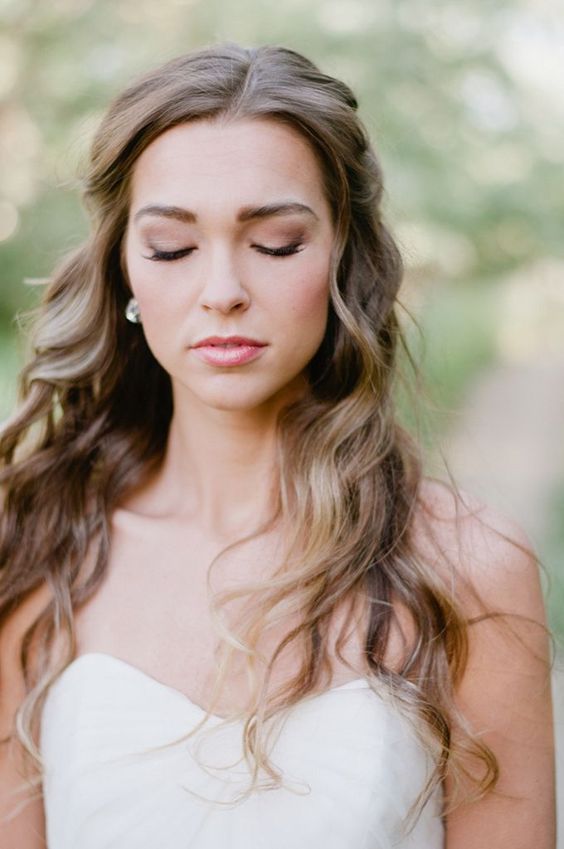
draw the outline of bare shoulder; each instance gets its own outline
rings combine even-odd
[[[20,666],[18,657],[21,641],[28,629],[45,608],[52,597],[52,592],[47,582],[43,581],[34,589],[26,594],[22,601],[10,611],[0,624],[0,677],[15,680],[18,676]],[[4,490],[0,486],[0,519],[1,521],[5,495]],[[23,678],[19,683],[21,692],[23,692]]]
[[[539,563],[534,547],[527,533],[516,520],[501,510],[485,503],[474,495],[460,488],[456,491],[444,482],[426,477],[422,482],[419,493],[419,506],[414,519],[414,537],[419,550],[432,565],[468,616],[478,616],[485,611],[478,601],[476,593],[488,608],[505,610],[534,617],[541,622],[545,622]]]
[[[468,656],[461,679],[455,684],[455,702],[476,738],[488,746],[496,758],[499,774],[494,792],[473,800],[470,795],[471,787],[449,773],[445,782],[446,800],[453,805],[446,817],[446,849],[472,849],[476,846],[495,846],[499,849],[523,849],[533,845],[547,849],[553,849],[555,838],[555,777],[549,639],[538,559],[528,536],[517,521],[463,491],[456,493],[439,482],[424,480],[420,495],[421,507],[413,523],[417,544],[427,563],[436,569],[468,623]],[[464,755],[462,761],[471,774],[476,775],[477,763]],[[458,739],[457,728],[452,740]]]
[[[23,756],[21,744],[13,737],[15,714],[25,698],[26,690],[19,659],[19,651],[23,635],[48,603],[50,596],[47,586],[42,586],[27,597],[23,603],[9,616],[0,630],[0,735],[3,741],[0,747],[0,784],[2,791],[0,802],[0,846],[16,846],[20,849],[42,849],[46,846],[45,837],[45,821],[42,797],[34,797],[23,778]]]
[[[26,695],[26,688],[20,661],[20,651],[23,637],[30,626],[45,608],[51,597],[50,588],[45,584],[30,593],[20,605],[9,615],[0,628],[0,734],[3,738],[13,732],[13,721],[15,713]],[[30,657],[33,661],[33,650]]]

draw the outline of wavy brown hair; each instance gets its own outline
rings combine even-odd
[[[321,72],[312,62],[292,50],[272,45],[246,49],[230,42],[180,56],[135,81],[112,102],[95,135],[84,181],[84,200],[93,224],[87,240],[60,262],[48,282],[40,305],[32,313],[31,354],[19,378],[19,405],[0,433],[0,484],[4,495],[0,531],[0,625],[42,584],[48,583],[53,597],[22,638],[20,656],[28,693],[17,714],[14,731],[40,778],[41,758],[37,742],[40,712],[51,683],[76,656],[74,613],[94,595],[108,568],[111,512],[158,468],[164,454],[173,407],[170,377],[150,352],[142,332],[124,319],[124,308],[131,295],[123,255],[132,170],[141,152],[165,130],[192,120],[266,119],[285,123],[303,135],[318,158],[336,232],[330,279],[330,306],[325,338],[307,369],[309,391],[281,412],[278,423],[278,475],[272,521],[290,516],[293,530],[282,565],[268,580],[213,599],[212,609],[223,641],[217,696],[233,653],[244,652],[254,688],[251,711],[244,715],[244,754],[253,765],[253,786],[262,767],[278,786],[280,775],[268,760],[262,733],[269,719],[324,686],[329,676],[328,628],[338,604],[351,601],[345,630],[362,606],[366,676],[381,688],[382,682],[420,723],[422,738],[434,755],[434,769],[419,799],[420,808],[463,750],[473,753],[484,768],[476,790],[481,795],[496,785],[498,770],[495,754],[465,727],[452,695],[466,663],[468,623],[434,570],[416,548],[412,519],[421,513],[421,446],[399,422],[396,394],[400,351],[412,362],[396,310],[403,271],[401,255],[381,216],[383,183],[381,167],[357,111],[357,100],[348,85]],[[383,661],[397,600],[411,613],[416,637],[398,670],[389,669]],[[280,654],[292,644],[300,648],[301,665],[288,685],[272,698],[266,696],[269,674]],[[258,654],[257,642],[265,627],[291,616],[296,622],[268,662]],[[228,627],[219,614],[219,605],[248,594],[244,628]],[[52,643],[62,636],[66,655],[54,664]],[[257,663],[264,666],[263,684],[257,687]],[[83,566],[91,549],[96,553],[85,575]],[[455,722],[460,729],[456,747],[451,736]]]

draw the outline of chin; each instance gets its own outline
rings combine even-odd
[[[215,386],[195,387],[186,385],[177,387],[183,394],[187,389],[189,394],[199,406],[208,407],[212,409],[236,412],[256,410],[262,407],[269,406],[283,396],[285,388],[275,387],[268,388],[249,385],[245,386],[244,382],[231,381],[217,381]]]

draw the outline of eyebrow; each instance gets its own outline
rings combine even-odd
[[[257,206],[247,206],[240,209],[237,216],[237,221],[242,222],[276,216],[281,216],[299,213],[305,213],[319,220],[317,214],[307,205],[299,202],[289,201],[283,201]],[[134,216],[134,222],[147,215],[158,216],[174,219],[187,223],[196,223],[198,219],[196,214],[192,211],[181,207],[170,205],[151,204],[141,208]]]

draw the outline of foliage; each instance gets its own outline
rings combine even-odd
[[[551,92],[518,75],[526,61],[532,64],[522,32],[531,22],[532,7],[524,0],[479,0],[463,5],[446,0],[289,0],[284,4],[246,0],[230,5],[221,0],[150,0],[2,0],[4,33],[0,39],[0,89],[5,96],[0,121],[4,165],[1,170],[0,241],[4,232],[0,323],[6,325],[23,299],[22,278],[48,275],[57,255],[82,237],[87,225],[76,195],[78,167],[97,119],[110,97],[138,72],[190,48],[230,38],[248,44],[281,43],[306,53],[328,71],[344,78],[359,94],[360,108],[382,158],[388,187],[387,212],[404,244],[408,264],[418,270],[422,288],[439,277],[455,282],[493,276],[541,255],[560,252],[564,212],[561,150],[558,144],[564,116],[548,99]],[[550,19],[533,19],[548,39]]]

